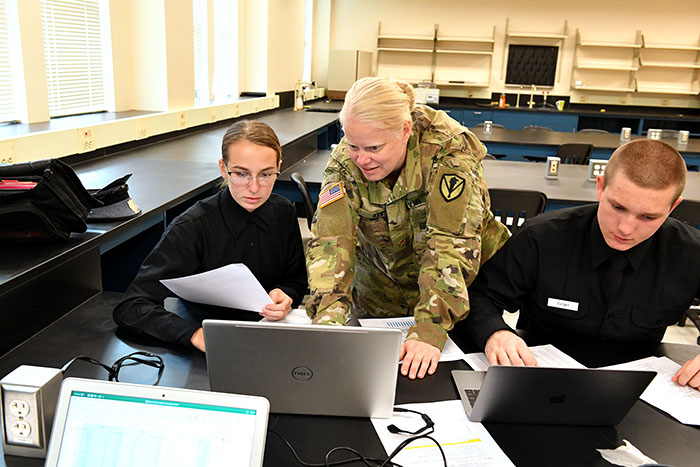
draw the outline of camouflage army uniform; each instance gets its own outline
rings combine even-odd
[[[408,338],[422,341],[443,349],[447,332],[470,311],[467,287],[473,280],[481,264],[493,255],[508,238],[509,232],[491,213],[488,192],[483,178],[481,162],[485,154],[484,146],[475,136],[444,113],[427,107],[418,107],[413,114],[413,132],[408,141],[405,165],[392,189],[386,180],[369,182],[350,158],[344,138],[333,152],[325,170],[319,205],[312,226],[312,236],[306,255],[311,297],[306,304],[307,314],[318,324],[345,324],[353,305],[360,317],[399,317],[413,314],[417,324],[409,330]]]

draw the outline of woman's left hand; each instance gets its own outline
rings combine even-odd
[[[265,306],[260,314],[266,318],[274,321],[283,319],[291,310],[292,299],[280,289],[277,288],[270,291],[269,295],[273,302],[273,304],[269,304]]]

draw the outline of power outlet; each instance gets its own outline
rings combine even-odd
[[[149,135],[148,128],[142,118],[137,121],[136,127],[137,125],[136,132],[136,139],[144,139],[148,137]]]
[[[77,130],[78,134],[78,142],[79,146],[78,151],[79,153],[83,153],[95,150],[96,149],[94,137],[94,132],[93,128],[82,128]]]
[[[178,115],[178,125],[179,129],[184,129],[186,126],[186,113],[184,112],[180,112]]]
[[[45,457],[58,394],[62,380],[62,373],[59,369],[38,367],[22,365],[0,380],[0,412],[2,420],[3,438],[3,450],[5,454],[33,457]]]
[[[0,164],[11,164],[15,162],[16,156],[16,145],[15,141],[7,141],[0,144]]]

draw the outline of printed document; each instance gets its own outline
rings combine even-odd
[[[540,367],[565,368],[587,368],[574,359],[551,344],[546,345],[534,346],[530,348]],[[474,371],[485,371],[491,366],[485,354],[483,352],[479,353],[464,354],[464,360]]]
[[[605,367],[611,369],[656,371],[657,375],[642,394],[640,399],[667,413],[682,423],[692,425],[700,425],[700,391],[687,386],[681,386],[670,380],[681,366],[666,357],[649,357],[622,364]]]
[[[429,435],[438,441],[446,456],[448,466],[455,467],[491,467],[514,466],[481,423],[469,421],[460,400],[429,403],[406,404],[397,406],[414,410],[429,416],[434,423],[434,432]],[[412,435],[396,434],[389,432],[387,427],[392,424],[406,431],[415,431],[425,425],[419,414],[396,412],[391,419],[382,419],[372,418],[371,420],[385,450],[389,454],[393,452],[399,444]],[[420,438],[405,447],[391,460],[403,466],[440,467],[444,465],[442,457],[434,442],[426,438]]]
[[[358,320],[363,327],[374,327],[400,329],[402,333],[402,343],[405,341],[407,334],[409,328],[416,324],[414,317],[402,317],[400,318],[374,318],[360,319]],[[464,354],[449,336],[440,357],[440,361],[454,361],[464,359]]]
[[[189,276],[179,278],[160,280],[164,285],[179,297],[192,302],[251,311],[260,312],[265,305],[273,303],[269,296],[257,279],[244,264],[230,264],[220,268]]]

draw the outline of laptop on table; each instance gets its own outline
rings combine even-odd
[[[631,371],[600,369],[582,369],[506,366],[490,366],[486,372],[459,370],[453,370],[452,375],[468,417],[471,421],[479,422],[615,426],[622,420],[657,373],[652,371]]]
[[[68,378],[63,381],[59,394],[45,467],[86,467],[112,465],[177,466],[213,466],[228,465],[262,467],[269,410],[269,403],[264,398],[230,394],[74,378]]]
[[[211,390],[265,396],[271,403],[271,412],[301,414],[388,418],[392,415],[397,380],[401,332],[397,329],[366,328],[349,326],[324,326],[320,325],[231,321],[227,320],[203,320],[207,367]]]

